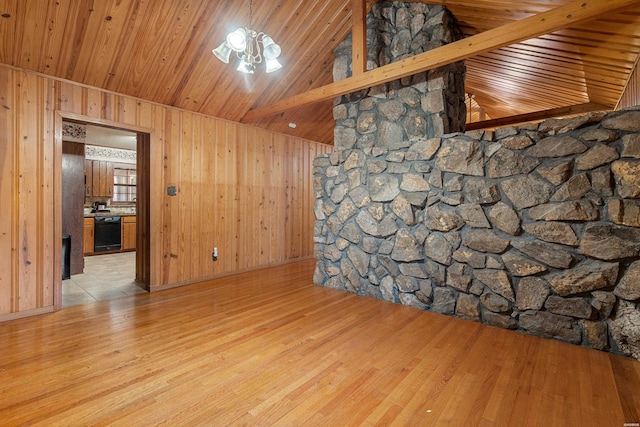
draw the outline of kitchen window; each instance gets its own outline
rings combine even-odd
[[[135,202],[137,194],[136,193],[137,188],[136,185],[136,170],[131,168],[126,168],[126,166],[118,165],[114,167],[114,181],[113,202]]]

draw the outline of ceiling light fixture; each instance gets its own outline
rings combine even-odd
[[[252,20],[252,0],[250,0],[250,12],[249,27],[241,27],[227,34],[225,41],[216,48],[212,50],[213,54],[224,63],[229,63],[230,57],[232,52],[236,52],[236,55],[240,61],[237,70],[248,74],[253,74],[257,64],[261,63],[264,60],[266,72],[269,73],[279,70],[283,67],[277,59],[281,53],[281,47],[273,41],[270,36],[262,32],[256,32],[250,28]]]

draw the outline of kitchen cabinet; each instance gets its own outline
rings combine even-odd
[[[84,169],[85,179],[85,197],[92,197],[93,181],[93,160],[85,160],[85,165]]]
[[[93,160],[93,174],[92,178],[93,186],[93,197],[112,197],[113,193],[113,185],[114,181],[113,174],[113,162],[97,160]]]
[[[131,215],[129,216],[121,216],[121,231],[120,251],[136,251],[136,215]],[[84,217],[84,255],[97,255],[102,252],[95,252],[95,221],[94,217]],[[109,253],[115,252],[113,249]]]
[[[122,216],[122,233],[121,250],[125,251],[136,250],[136,216]]]
[[[113,162],[98,160],[85,160],[85,195],[89,197],[113,197],[114,171]]]
[[[85,255],[94,253],[94,218],[84,218],[84,245],[83,243],[84,249],[84,253]]]

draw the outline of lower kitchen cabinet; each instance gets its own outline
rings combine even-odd
[[[122,233],[121,250],[123,251],[136,250],[136,216],[122,216]]]
[[[132,251],[136,250],[136,216],[122,216],[121,221],[121,246],[120,251]],[[93,255],[101,253],[101,252],[96,253],[94,248],[95,240],[95,228],[94,230],[95,221],[93,217],[86,217],[84,220],[84,255]],[[115,251],[111,251],[108,253],[112,253]]]
[[[85,255],[94,253],[94,218],[84,218],[84,242],[83,247],[84,245],[84,253]]]

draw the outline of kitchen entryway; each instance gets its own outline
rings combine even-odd
[[[85,257],[85,263],[84,274],[71,275],[70,279],[62,281],[62,306],[66,307],[98,301],[109,300],[146,292],[142,285],[134,280],[135,270],[136,252],[123,252],[117,253]]]
[[[62,308],[98,301],[109,300],[146,292],[149,275],[149,255],[148,240],[143,238],[144,234],[148,235],[150,134],[138,131],[125,129],[97,124],[74,117],[71,121],[62,121],[63,147],[62,175],[81,189],[74,192],[75,199],[71,200],[69,196],[71,185],[64,185],[61,196],[63,209],[62,242],[76,252],[70,253],[70,260],[63,258],[63,280],[56,285]],[[64,157],[74,147],[82,147],[77,156],[81,159],[71,167]],[[103,222],[109,222],[108,230],[101,226]],[[76,267],[66,269],[67,263]]]

